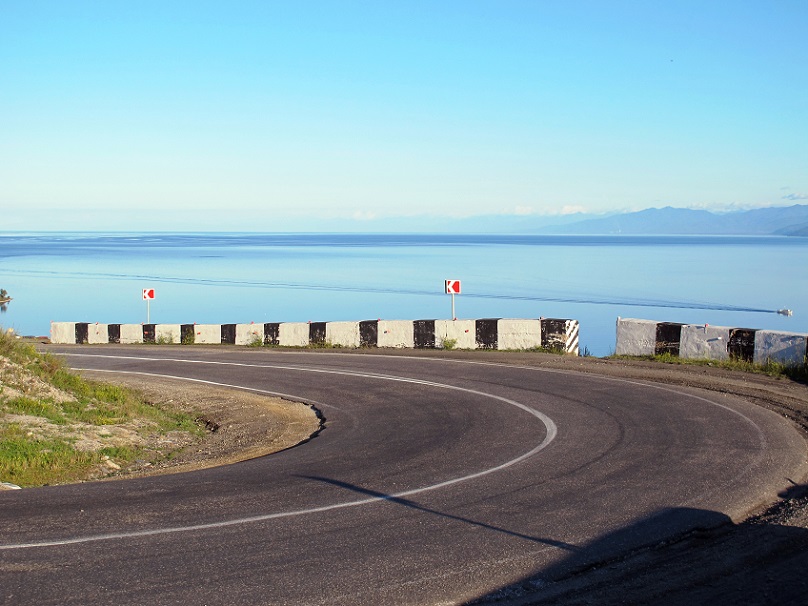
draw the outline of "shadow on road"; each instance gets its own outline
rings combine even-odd
[[[713,511],[684,508],[673,508],[660,511],[636,523],[599,538],[555,564],[520,582],[480,597],[468,604],[569,605],[597,604],[603,606],[622,604],[650,604],[672,606],[692,606],[696,604],[727,605],[808,605],[808,486],[796,485],[779,495],[783,500],[762,514],[736,525],[726,515]],[[659,529],[689,528],[674,541],[659,541]],[[631,545],[645,545],[640,550]]]
[[[431,509],[411,500],[364,488],[349,483],[327,478],[312,476],[300,476],[308,479],[334,485],[361,494],[372,497],[445,518],[465,523],[533,542],[548,545],[570,551],[578,550],[577,546],[548,538],[534,537],[485,523]]]
[[[808,486],[796,485],[779,495],[784,499],[761,515],[736,525],[724,513],[694,508],[667,508],[579,547],[551,537],[536,537],[499,526],[432,509],[412,500],[389,495],[330,478],[306,476],[311,479],[409,508],[529,541],[559,548],[567,555],[558,561],[513,584],[478,597],[467,604],[559,605],[582,604],[614,605],[621,604],[657,604],[691,606],[695,604],[808,604],[808,528]]]

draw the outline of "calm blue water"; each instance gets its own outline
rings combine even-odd
[[[595,355],[609,355],[615,348],[615,322],[618,316],[669,321],[808,332],[808,239],[779,237],[493,236],[427,235],[196,234],[0,233],[0,284],[14,299],[0,316],[0,325],[28,335],[48,335],[50,320],[113,323],[141,323],[147,320],[147,309],[141,295],[143,287],[156,288],[156,298],[149,307],[152,323],[219,323],[451,318],[451,297],[443,293],[444,279],[461,279],[463,292],[455,300],[457,318],[509,317],[514,318],[559,317],[580,320],[582,345]],[[770,312],[784,307],[794,310],[791,319]]]

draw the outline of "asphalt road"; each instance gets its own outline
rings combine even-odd
[[[789,484],[786,479],[802,464],[803,438],[779,416],[731,396],[561,371],[415,357],[221,348],[83,346],[57,348],[75,368],[134,371],[190,378],[277,394],[315,404],[326,418],[325,429],[309,443],[268,457],[199,472],[130,480],[0,492],[0,604],[37,604],[457,604],[491,595],[514,583],[546,584],[570,571],[685,530],[739,517]]]

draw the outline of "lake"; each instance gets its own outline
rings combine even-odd
[[[615,349],[615,323],[618,316],[677,322],[808,332],[808,238],[724,236],[532,236],[403,234],[59,233],[0,233],[0,284],[14,299],[0,316],[0,325],[26,335],[48,335],[50,321],[136,323],[147,322],[147,303],[141,299],[143,288],[155,288],[156,299],[149,304],[149,320],[154,323],[228,323],[451,318],[451,296],[444,294],[445,279],[461,279],[462,293],[454,298],[457,318],[568,318],[580,321],[581,349],[602,357]],[[773,313],[782,308],[793,309],[793,318]]]

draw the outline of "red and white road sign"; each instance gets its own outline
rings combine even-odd
[[[446,294],[461,294],[461,280],[445,280],[445,290]]]
[[[155,298],[155,290],[153,289],[143,289],[143,294],[142,296],[143,300],[154,300]]]

